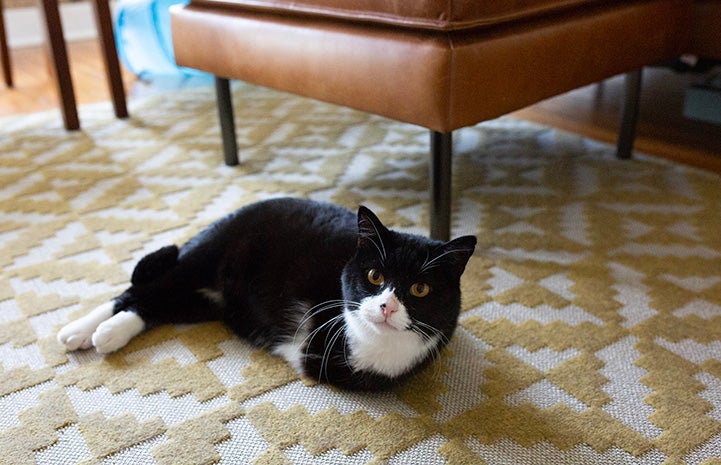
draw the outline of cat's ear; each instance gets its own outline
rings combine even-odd
[[[360,206],[358,212],[358,246],[372,245],[380,250],[379,251],[383,256],[383,242],[385,238],[389,233],[388,229],[383,225],[375,214],[371,210],[364,206]]]
[[[434,252],[435,258],[448,265],[453,273],[460,277],[464,271],[468,261],[473,254],[477,241],[476,237],[468,235],[456,238],[438,247]]]

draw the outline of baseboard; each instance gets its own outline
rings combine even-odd
[[[45,33],[39,8],[31,7],[24,8],[7,8],[4,12],[8,43],[10,48],[37,46],[44,42]],[[88,2],[73,2],[71,3],[61,3],[60,8],[61,20],[66,41],[91,39],[97,36],[97,32],[93,16],[92,5]]]

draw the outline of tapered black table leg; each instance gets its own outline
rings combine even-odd
[[[430,235],[433,239],[446,241],[450,238],[451,215],[452,147],[452,133],[442,133],[432,130],[430,143],[431,149],[430,172]]]
[[[642,69],[640,69],[625,74],[625,92],[620,125],[617,143],[617,158],[622,159],[628,159],[632,157],[633,147],[636,131],[639,108],[642,78]]]
[[[232,166],[239,164],[234,118],[232,100],[229,79],[216,76],[215,81],[216,95],[222,141],[225,165]]]

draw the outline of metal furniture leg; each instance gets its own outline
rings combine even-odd
[[[219,118],[223,149],[224,157],[226,165],[233,166],[239,163],[232,102],[232,97],[230,91],[230,84],[229,79],[216,76],[215,81],[216,96]]]
[[[431,131],[430,144],[431,149],[430,172],[430,237],[433,239],[447,241],[450,236],[451,210],[452,154],[452,132],[446,133]]]
[[[617,158],[622,159],[628,159],[632,157],[633,147],[636,131],[642,80],[642,68],[625,74],[625,89],[620,126],[618,135],[617,146]]]

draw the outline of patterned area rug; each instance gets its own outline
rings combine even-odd
[[[54,337],[59,327],[122,291],[138,258],[165,244],[183,241],[216,218],[249,202],[283,194],[331,201],[353,208],[363,202],[396,229],[425,234],[427,222],[427,131],[362,113],[239,84],[235,89],[242,164],[234,169],[223,166],[212,89],[198,88],[131,102],[131,119],[116,121],[108,104],[81,107],[82,132],[65,133],[56,112],[0,120],[0,460],[4,464],[207,464],[212,463],[427,464],[720,464],[721,455],[721,183],[718,176],[643,157],[617,162],[612,147],[507,117],[457,132],[454,180],[454,235],[476,233],[480,243],[463,278],[464,313],[450,346],[433,366],[403,387],[384,394],[351,394],[299,379],[284,362],[237,339],[219,323],[155,328],[113,355],[103,357],[92,351],[65,353]]]

